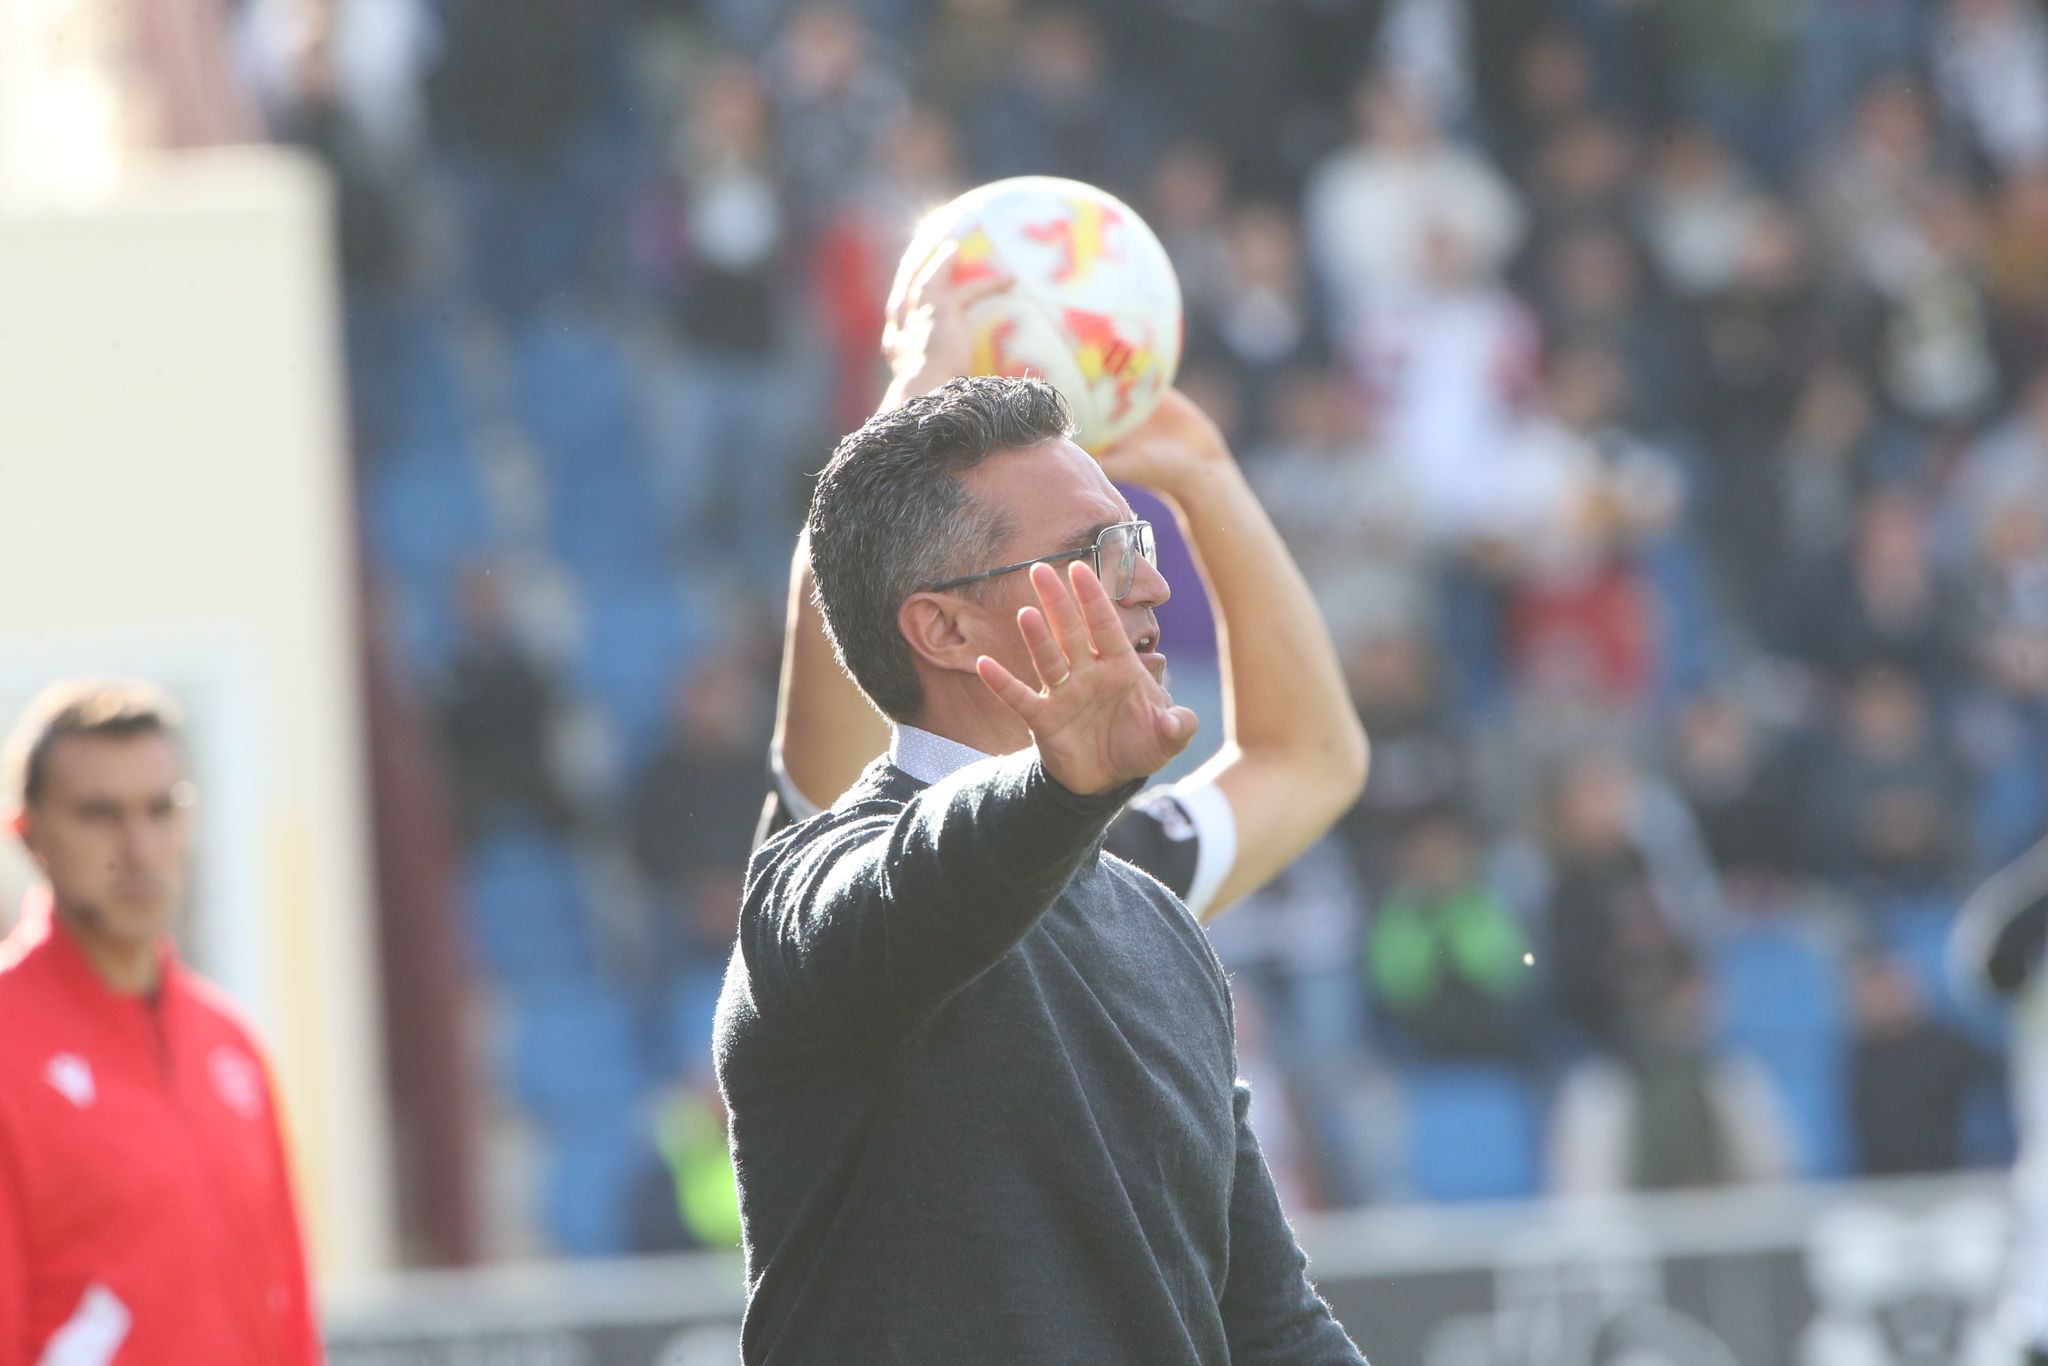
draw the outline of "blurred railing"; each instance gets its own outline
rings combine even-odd
[[[1296,1221],[1322,1294],[1375,1361],[1417,1366],[1567,1366],[1651,1362],[1667,1366],[1967,1366],[2010,1361],[1995,1337],[1993,1310],[2011,1239],[2010,1201],[2002,1177],[1982,1176],[1660,1195],[1614,1202],[1377,1209]],[[419,1274],[361,1288],[331,1305],[329,1338],[334,1366],[448,1366],[480,1362],[587,1366],[729,1366],[743,1299],[739,1261],[723,1253],[624,1262],[537,1265]]]

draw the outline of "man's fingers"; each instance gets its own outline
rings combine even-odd
[[[1072,665],[1093,659],[1089,629],[1078,604],[1057,570],[1047,564],[1037,564],[1031,570],[1031,580],[1058,644]]]
[[[1158,727],[1162,738],[1172,745],[1176,753],[1191,742],[1199,726],[1199,719],[1196,713],[1184,706],[1174,706],[1158,713]]]
[[[957,243],[950,237],[936,243],[931,252],[912,270],[899,269],[885,305],[885,321],[888,326],[900,327],[914,308],[937,263],[957,252]]]
[[[1028,725],[1033,722],[1045,704],[1045,697],[1017,678],[996,660],[987,656],[977,658],[976,666],[978,675],[994,696]]]
[[[947,296],[948,304],[964,312],[982,300],[1012,288],[1016,279],[1003,271],[952,289]]]
[[[927,300],[942,271],[949,270],[958,254],[959,243],[951,237],[940,242],[917,271],[905,298],[903,311],[906,315]]]
[[[1134,651],[1119,619],[1114,605],[1092,569],[1085,561],[1076,561],[1069,570],[1074,596],[1094,653],[1106,658],[1119,654],[1130,654]]]
[[[1065,682],[1072,670],[1069,658],[1056,641],[1043,613],[1037,608],[1026,606],[1018,610],[1018,625],[1040,679],[1050,688]]]

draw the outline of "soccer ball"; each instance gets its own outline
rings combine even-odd
[[[947,239],[959,243],[952,277],[963,284],[1002,269],[1015,279],[1015,285],[977,303],[968,315],[973,329],[973,374],[1037,375],[1055,386],[1072,406],[1079,445],[1098,453],[1148,419],[1175,378],[1182,344],[1182,299],[1176,275],[1162,244],[1135,211],[1098,187],[1068,179],[1030,175],[993,182],[959,196],[923,219],[899,265],[896,295]]]

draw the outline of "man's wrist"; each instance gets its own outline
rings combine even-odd
[[[1189,456],[1184,462],[1174,467],[1169,478],[1160,479],[1148,486],[1151,491],[1167,501],[1183,514],[1212,503],[1248,493],[1249,487],[1241,469],[1227,451],[1219,449],[1213,453]]]

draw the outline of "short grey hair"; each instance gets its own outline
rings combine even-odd
[[[1054,387],[1033,378],[981,376],[952,381],[893,410],[877,413],[839,443],[813,491],[807,523],[814,596],[840,662],[878,709],[895,720],[914,720],[924,709],[924,691],[897,621],[901,605],[910,595],[934,583],[989,567],[978,560],[1010,536],[1012,524],[1004,509],[981,504],[959,477],[997,453],[1028,448],[1074,433],[1068,406]]]

